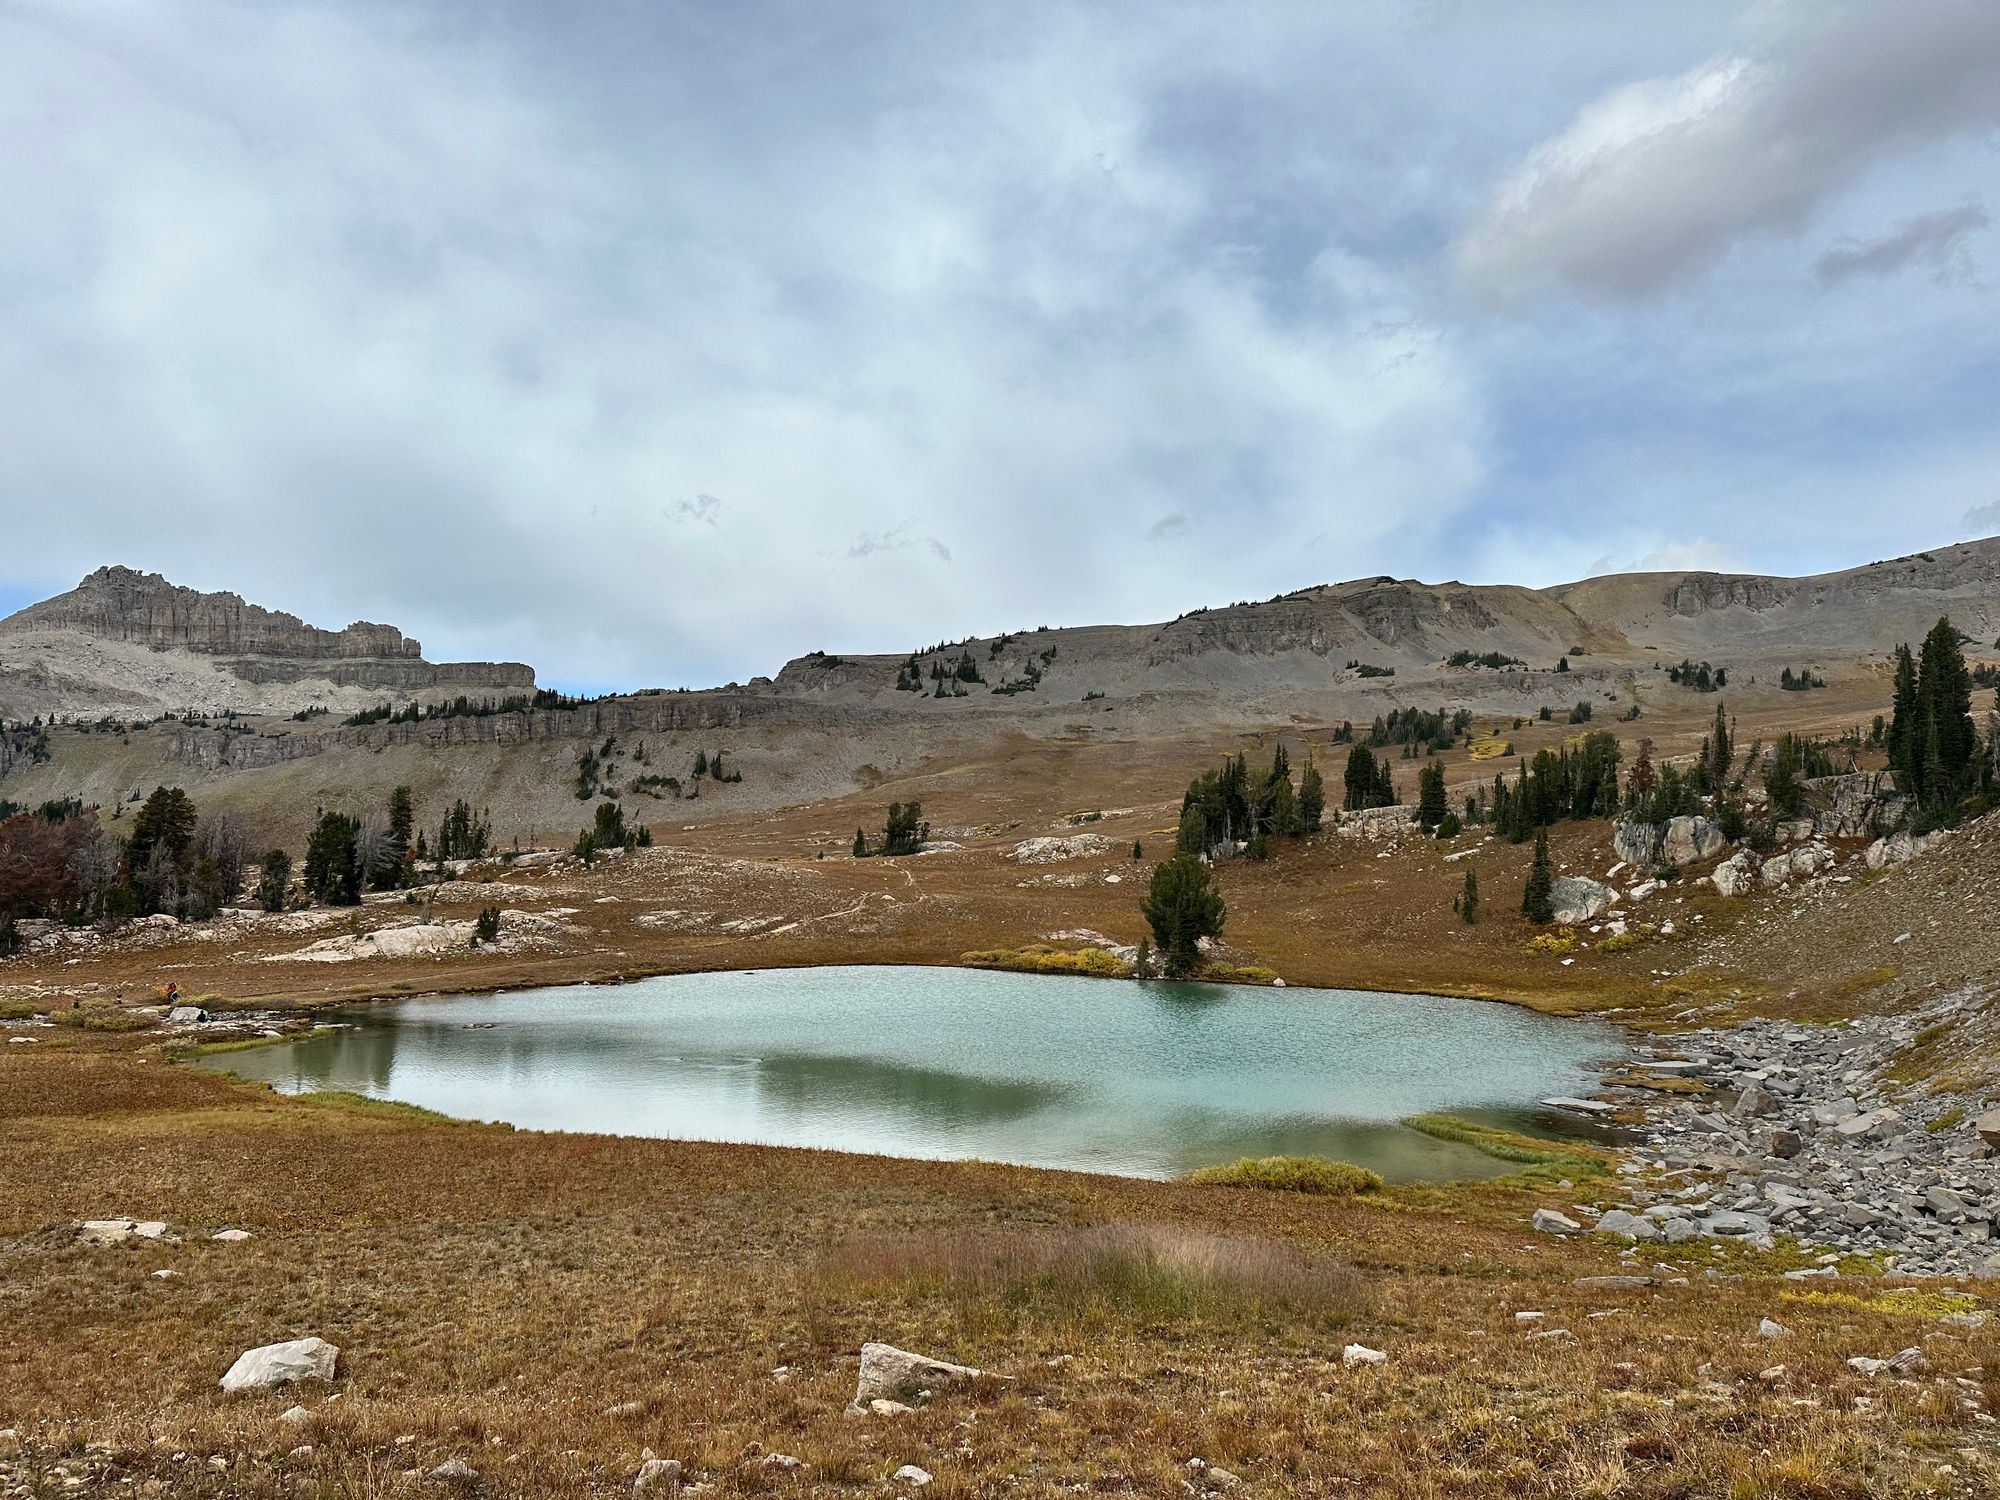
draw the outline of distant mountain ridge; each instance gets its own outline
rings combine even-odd
[[[259,607],[230,592],[205,593],[173,584],[158,574],[109,565],[92,572],[72,591],[29,606],[0,621],[0,718],[20,719],[43,715],[154,714],[168,711],[290,713],[313,707],[350,710],[395,697],[497,696],[534,690],[534,669],[519,663],[432,663],[424,661],[420,644],[389,625],[358,621],[337,632],[312,626],[293,615]]]
[[[311,627],[296,616],[261,608],[230,592],[205,593],[173,584],[157,573],[143,573],[121,566],[104,566],[87,576],[73,591],[30,606],[0,622],[0,631],[75,630],[108,640],[135,641],[153,647],[211,654],[305,658],[422,660],[421,645],[390,626],[358,621],[337,632]]]
[[[1686,655],[1734,665],[1762,660],[1802,667],[1879,660],[1899,642],[1917,640],[1944,613],[1983,645],[2000,633],[2000,538],[1987,538],[1806,578],[1691,570],[1607,575],[1542,589],[1376,577],[1303,589],[1268,600],[1200,609],[1158,624],[1061,627],[963,639],[940,651],[795,657],[773,677],[696,694],[709,708],[631,704],[635,724],[696,713],[763,715],[771,698],[826,712],[827,726],[865,724],[885,714],[1019,717],[1074,712],[1080,701],[1178,703],[1182,717],[1232,723],[1309,706],[1345,712],[1348,698],[1469,701],[1527,692],[1495,671],[1453,667],[1453,654],[1514,662],[1522,672],[1546,672],[1568,654],[1578,675],[1596,678]],[[346,713],[387,700],[504,697],[533,690],[535,672],[523,663],[427,663],[418,644],[390,625],[359,622],[331,632],[226,593],[201,593],[125,567],[104,567],[71,591],[0,620],[0,718],[142,716],[184,710],[288,715],[313,706]],[[511,730],[466,725],[454,732],[505,737]],[[960,682],[953,672],[969,654],[975,676]]]

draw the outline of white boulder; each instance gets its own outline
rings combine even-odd
[[[339,1354],[337,1347],[317,1336],[253,1348],[241,1354],[221,1378],[220,1385],[224,1392],[265,1389],[304,1380],[332,1381]]]

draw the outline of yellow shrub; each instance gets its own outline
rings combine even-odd
[[[1532,955],[1563,956],[1573,952],[1577,944],[1576,934],[1572,928],[1561,928],[1554,932],[1537,934],[1522,945],[1525,952]]]

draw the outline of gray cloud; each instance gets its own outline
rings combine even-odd
[[[1457,273],[1474,295],[1503,307],[1558,289],[1612,302],[1650,296],[1712,266],[1749,236],[1797,232],[1824,202],[1889,155],[2000,123],[2000,8],[1984,0],[1936,0],[1918,10],[1862,4],[1796,7],[1778,12],[1783,24],[1750,47],[1716,56],[1687,71],[1619,87],[1590,102],[1565,129],[1528,153],[1454,247]]]
[[[671,519],[682,522],[703,524],[713,528],[717,523],[717,517],[722,507],[722,501],[716,496],[703,492],[697,494],[693,500],[681,500],[664,513]]]
[[[2000,533],[2000,500],[1970,508],[1965,511],[1962,524],[1966,531],[1974,537],[1983,537]]]
[[[1879,557],[1927,543],[1991,491],[1992,335],[1928,279],[1854,276],[1828,298],[1756,230],[1801,212],[1862,241],[1930,206],[2000,192],[1991,152],[1939,141],[1986,112],[1983,12],[1938,0],[1923,21],[1813,4],[1665,7],[1636,29],[1618,7],[1327,6],[1308,0],[1158,8],[1144,28],[1089,0],[545,7],[231,0],[12,0],[0,10],[0,203],[34,232],[0,236],[0,597],[61,586],[113,559],[329,621],[391,619],[443,657],[522,657],[572,686],[743,680],[810,646],[856,653],[1038,623],[1171,618],[1190,606],[1371,573],[1544,582],[1697,535],[1754,565],[1785,566],[1805,547]],[[1587,314],[1533,290],[1665,285],[1728,243],[1762,280],[1751,293],[1713,277],[1670,307],[1615,294]],[[1467,317],[1452,267],[1521,317]],[[1811,528],[1770,525],[1786,504],[1812,513]]]
[[[1914,263],[1928,267],[1933,279],[1946,283],[1968,280],[1972,269],[1965,242],[1973,234],[1990,226],[1990,218],[1976,199],[1954,208],[1910,217],[1885,236],[1871,241],[1843,240],[1824,253],[1816,264],[1816,274],[1822,285],[1833,285],[1860,274],[1886,276]]]

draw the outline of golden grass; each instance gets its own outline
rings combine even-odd
[[[1118,1224],[1048,1230],[944,1234],[869,1241],[842,1246],[818,1267],[821,1288],[866,1297],[893,1295],[918,1300],[943,1299],[962,1329],[992,1334],[1034,1325],[1069,1333],[1192,1323],[1229,1326],[1260,1322],[1289,1336],[1349,1324],[1368,1303],[1361,1280],[1342,1260],[1267,1240],[1214,1234],[1157,1224]]]
[[[1129,977],[1133,966],[1102,947],[1089,946],[1072,950],[1036,944],[1014,949],[994,949],[970,951],[961,954],[958,961],[970,967],[1042,974],[1061,974],[1103,978]]]
[[[1941,1377],[1908,1385],[1864,1380],[1843,1361],[1909,1343],[1907,1316],[1869,1306],[1787,1304],[1789,1385],[1756,1380],[1774,1352],[1751,1332],[1782,1295],[1771,1258],[1679,1256],[1691,1283],[1622,1294],[1575,1286],[1576,1277],[1620,1268],[1611,1247],[1528,1235],[1524,1221],[1538,1195],[1503,1185],[1321,1197],[828,1153],[497,1130],[243,1087],[218,1074],[169,1066],[127,1037],[76,1033],[72,1050],[0,1053],[0,1426],[20,1432],[18,1450],[0,1443],[0,1477],[33,1493],[123,1493],[259,1500],[437,1496],[428,1470],[455,1457],[479,1470],[478,1494],[572,1500],[628,1494],[643,1446],[682,1461],[710,1493],[880,1494],[901,1463],[936,1473],[935,1496],[1179,1495],[1190,1455],[1231,1469],[1272,1500],[1355,1494],[1394,1500],[1495,1500],[1525,1493],[1672,1500],[1726,1493],[1731,1476],[1820,1483],[1899,1500],[1927,1492],[1943,1449],[1976,1494],[2000,1484],[1988,1441]],[[1009,1378],[891,1420],[845,1417],[859,1344],[872,1338],[973,1364]],[[214,1382],[242,1348],[312,1332],[344,1349],[337,1388],[223,1399]],[[84,1249],[66,1226],[106,1213],[162,1214],[186,1234],[183,1244]],[[1938,1369],[2000,1368],[1995,1334],[1934,1324],[1924,1340]],[[1511,1318],[1518,1307],[1540,1308],[1578,1342],[1525,1340]],[[772,1451],[810,1464],[804,1479],[778,1481],[760,1466]],[[1388,1350],[1384,1367],[1343,1369],[1344,1342]],[[223,1224],[254,1232],[235,1246],[205,1238]],[[296,1400],[310,1415],[297,1429],[276,1419]]]
[[[1244,1158],[1234,1162],[1202,1168],[1186,1175],[1185,1181],[1204,1186],[1240,1187],[1341,1197],[1381,1190],[1384,1181],[1376,1172],[1347,1163],[1317,1158],[1274,1156],[1262,1158]]]

